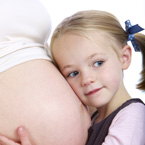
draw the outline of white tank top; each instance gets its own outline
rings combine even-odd
[[[50,18],[47,11],[43,5],[37,0],[0,0],[0,72],[2,72],[14,66],[24,62],[36,59],[43,59],[50,60],[50,58],[48,54],[47,53],[45,45],[50,34],[51,25]]]

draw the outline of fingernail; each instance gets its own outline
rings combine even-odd
[[[25,130],[21,127],[19,127],[18,130],[19,133],[23,132]]]

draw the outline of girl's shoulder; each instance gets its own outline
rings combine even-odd
[[[145,115],[144,111],[145,113],[145,106],[144,102],[140,99],[136,98],[138,99],[134,98],[136,99],[131,99],[124,103],[120,108],[121,108],[117,115],[115,116],[119,116],[120,113],[120,115],[123,114],[134,114],[135,115],[144,113],[143,117]]]
[[[131,124],[134,125],[132,124],[140,123],[144,124],[145,120],[145,106],[144,102],[139,99],[132,99],[123,104],[124,106],[127,102],[127,105],[120,110],[116,115],[113,120],[111,125],[120,124],[125,124],[122,126],[127,126]]]

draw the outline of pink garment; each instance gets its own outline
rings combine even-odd
[[[104,143],[101,145],[145,145],[145,105],[144,105],[140,103],[133,103],[131,104],[120,111],[115,117],[112,122],[110,127],[109,128],[109,132],[105,139]]]

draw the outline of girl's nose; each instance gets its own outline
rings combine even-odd
[[[95,74],[94,74],[90,72],[91,73],[83,74],[81,82],[82,86],[86,86],[92,84],[90,83],[94,83],[96,79]]]

